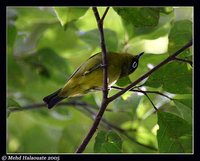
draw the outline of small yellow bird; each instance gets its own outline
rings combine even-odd
[[[90,57],[90,58],[77,68],[77,69],[69,78],[64,86],[64,87],[49,95],[43,98],[43,100],[47,105],[49,109],[50,109],[59,102],[64,99],[70,97],[79,96],[89,92],[89,91],[102,88],[103,80],[102,56],[101,52]],[[110,86],[114,84],[115,84],[118,79],[129,75],[129,74],[133,73],[138,66],[139,58],[145,53],[143,52],[135,56],[131,54],[125,53],[121,53],[107,52],[108,70],[108,85]]]

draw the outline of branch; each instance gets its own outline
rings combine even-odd
[[[175,57],[175,60],[183,62],[188,63],[192,66],[193,62],[192,64],[192,61],[180,58]]]
[[[37,103],[35,104],[27,105],[22,107],[10,108],[8,108],[9,112],[17,112],[36,109],[42,108],[47,106],[43,103]],[[96,108],[89,104],[85,102],[71,101],[67,102],[61,102],[56,105],[59,106],[63,106],[61,105],[66,106],[66,105],[69,106],[81,106],[86,107],[86,106],[91,108],[95,108],[96,110]]]
[[[47,106],[43,103],[37,103],[29,105],[28,105],[21,107],[8,108],[7,110],[11,113],[16,112],[31,110],[43,108],[44,108]],[[99,110],[99,108],[88,103],[82,101],[72,100],[74,101],[65,102],[61,102],[56,105],[59,106],[80,106],[89,108],[97,110]],[[112,109],[106,109],[106,111],[111,112],[115,112],[117,111],[113,111]],[[117,112],[126,112],[128,111],[118,110]]]
[[[175,100],[174,99],[160,92],[156,91],[144,91],[140,89],[141,90],[130,89],[132,90],[128,90],[130,91],[144,93],[142,94],[148,93],[152,93],[160,95],[165,97],[171,100]],[[121,90],[125,89],[120,87],[115,86],[111,86],[111,88]]]
[[[158,111],[157,107],[155,106],[153,102],[150,98],[147,93],[154,93],[159,94],[171,100],[173,99],[168,96],[157,91],[144,91],[140,89],[139,90],[139,86],[138,88],[137,86],[138,90],[131,89],[130,91],[143,93],[148,99],[156,111]],[[113,86],[111,88],[122,90],[124,89],[124,88]]]
[[[102,23],[103,22],[107,13],[109,9],[109,7],[107,7],[101,19]]]
[[[103,22],[104,19],[107,13],[109,8],[107,6],[107,8],[101,20],[98,11],[96,7],[92,7],[97,23],[100,35],[100,41],[102,52],[102,58],[103,76],[103,90],[102,88],[103,97],[102,101],[101,106],[96,116],[93,124],[88,133],[81,144],[78,148],[76,152],[77,153],[82,153],[88,144],[95,132],[99,124],[108,104],[108,84],[108,79],[107,62],[107,55],[105,43],[104,39]]]
[[[114,100],[123,94],[128,91],[132,88],[137,84],[149,76],[154,72],[164,65],[168,63],[173,60],[175,60],[176,55],[177,56],[183,51],[192,45],[192,40],[190,41],[180,49],[170,56],[156,66],[145,74],[143,75],[135,81],[121,91],[114,95],[109,98],[108,99],[108,103],[112,102]]]
[[[101,20],[98,12],[98,11],[96,7],[92,7],[97,23],[100,35],[100,41],[102,52],[102,59],[103,75],[103,87],[102,92],[103,90],[103,96],[102,105],[104,101],[105,102],[106,102],[108,93],[108,81],[107,77],[108,79],[107,64],[107,55],[105,43],[104,37],[103,24],[103,20],[105,17],[108,11],[109,7],[107,7],[102,19]]]
[[[152,105],[154,107],[155,111],[158,111],[157,107],[155,106],[153,102],[145,91],[143,91],[145,95],[148,99]],[[140,91],[139,87],[138,88]]]
[[[43,103],[35,103],[37,104],[33,104],[21,107],[9,108],[8,107],[9,112],[18,112],[28,110],[37,109],[43,107],[45,107],[45,104]]]

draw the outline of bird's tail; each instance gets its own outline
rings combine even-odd
[[[59,90],[58,90],[55,92],[43,98],[43,101],[47,104],[48,108],[49,109],[50,109],[59,102],[65,98],[66,97],[62,97],[58,96],[58,95],[61,90],[60,88]]]

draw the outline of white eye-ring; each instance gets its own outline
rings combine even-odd
[[[137,62],[134,62],[132,65],[133,68],[136,68],[137,66]]]

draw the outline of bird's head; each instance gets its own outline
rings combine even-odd
[[[143,52],[139,54],[135,56],[134,56],[131,54],[127,54],[127,57],[126,62],[123,63],[122,69],[121,73],[120,78],[126,76],[127,76],[132,73],[137,69],[140,57],[145,53]]]
[[[131,73],[137,69],[140,57],[145,53],[143,52],[133,57],[130,65],[131,65],[129,69],[130,70],[130,74]]]

